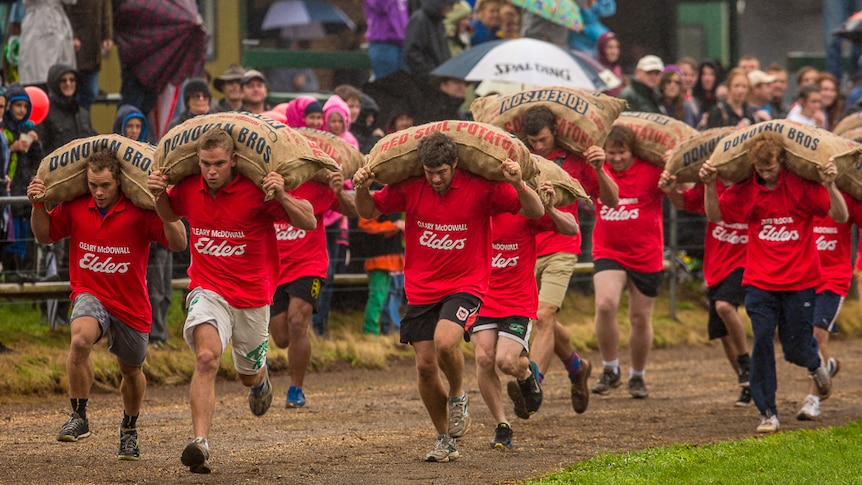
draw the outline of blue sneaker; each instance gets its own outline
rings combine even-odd
[[[303,407],[306,403],[306,399],[303,392],[301,388],[296,386],[290,386],[287,395],[286,404],[286,408],[296,408]]]

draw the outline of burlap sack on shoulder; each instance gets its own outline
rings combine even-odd
[[[845,132],[857,129],[862,128],[862,110],[848,115],[840,120],[839,122],[832,131],[835,135],[845,136]]]
[[[291,156],[284,158],[277,159],[275,171],[284,177],[286,190],[291,190],[311,179],[321,170],[337,173],[340,169],[338,163],[317,146],[315,142],[298,133],[292,128],[283,125],[278,131],[293,151]]]
[[[722,127],[705,130],[690,136],[680,142],[673,148],[665,168],[671,175],[675,175],[678,183],[700,182],[698,173],[703,162],[711,156],[719,141],[727,135],[737,130],[737,127]]]
[[[298,133],[314,141],[320,149],[337,162],[343,175],[345,180],[350,180],[358,169],[364,162],[364,155],[357,149],[341,138],[329,132],[308,128],[295,129]]]
[[[860,128],[855,128],[847,130],[841,133],[835,133],[843,138],[857,142],[862,143],[862,126],[858,127]]]
[[[635,156],[660,167],[664,167],[663,155],[668,150],[672,149],[679,143],[691,136],[697,134],[696,130],[683,122],[662,114],[642,112],[627,111],[620,114],[614,123],[626,126],[633,130],[637,139],[636,145],[633,152]]]
[[[537,191],[542,182],[546,181],[550,181],[554,188],[554,196],[553,207],[564,207],[570,205],[578,200],[592,201],[578,180],[574,179],[563,169],[554,162],[533,153],[531,157],[540,171],[538,175],[527,181],[527,183],[532,189]],[[548,205],[547,197],[544,192],[538,192],[543,204]]]
[[[377,142],[367,157],[367,165],[375,175],[377,181],[384,184],[396,183],[411,177],[423,175],[422,163],[418,155],[419,141],[425,136],[435,132],[446,134],[454,140],[458,148],[458,167],[490,180],[500,181],[504,179],[500,165],[508,158],[520,164],[523,179],[528,180],[536,175],[538,171],[526,146],[517,138],[499,128],[483,123],[466,121],[446,120],[413,127],[390,134]]]
[[[290,190],[307,181],[321,168],[336,172],[339,168],[335,161],[314,144],[284,124],[266,117],[244,112],[226,112],[197,116],[175,127],[163,136],[155,152],[156,167],[166,175],[170,184],[175,184],[186,177],[200,173],[197,151],[199,138],[207,131],[214,128],[222,128],[233,137],[237,159],[237,171],[259,185],[268,172],[274,171],[285,177],[286,189]]]
[[[474,120],[491,124],[516,135],[522,140],[526,140],[526,135],[523,131],[522,118],[528,109],[538,105],[548,107],[556,116],[556,126],[555,137],[559,145],[571,152],[582,154],[592,145],[603,146],[605,140],[612,124],[626,106],[625,101],[611,96],[563,87],[549,87],[526,90],[502,96],[489,96],[477,98],[470,107]]]
[[[781,135],[787,155],[787,168],[799,176],[815,182],[820,182],[819,167],[825,164],[831,157],[840,173],[850,170],[857,161],[860,151],[859,144],[836,135],[827,131],[786,120],[775,120],[758,123],[745,128],[739,129],[726,136],[719,142],[710,158],[712,165],[717,169],[719,178],[732,183],[737,183],[752,177],[753,167],[747,156],[757,135],[767,131],[775,132]]]
[[[124,194],[134,205],[146,209],[154,210],[154,200],[146,185],[147,178],[154,168],[154,148],[147,144],[140,143],[116,134],[108,134],[79,139],[68,143],[57,149],[41,160],[36,176],[46,184],[46,191],[35,199],[56,203],[68,201],[89,193],[87,178],[87,160],[98,151],[109,150],[120,163],[120,187]]]

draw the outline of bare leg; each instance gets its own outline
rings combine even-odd
[[[626,284],[627,278],[625,271],[617,270],[605,270],[593,275],[595,294],[595,329],[599,348],[603,361],[612,361],[618,359],[619,334],[619,327],[617,316],[621,295]]]
[[[290,345],[288,349],[289,369],[292,386],[303,387],[304,379],[311,356],[311,341],[308,332],[312,319],[313,306],[308,302],[299,298],[291,297],[287,314]]]
[[[463,341],[464,329],[456,323],[448,320],[443,319],[438,322],[435,332],[434,343],[436,348],[438,364],[449,384],[449,396],[459,396],[462,392],[464,361],[464,357],[459,344]]]
[[[537,313],[537,319],[534,323],[534,335],[531,347],[531,357],[536,363],[539,369],[542,374],[546,373],[550,365],[552,355],[555,353],[555,328],[558,324],[555,317],[556,313],[559,309],[557,306],[543,302],[539,302]]]
[[[629,348],[630,352],[632,369],[636,371],[644,371],[647,360],[651,347],[653,339],[653,331],[651,319],[655,298],[646,296],[637,289],[634,284],[629,283],[630,299],[629,311],[630,323]]]
[[[101,329],[94,317],[84,316],[71,321],[71,337],[70,350],[66,364],[67,377],[69,381],[69,398],[88,399],[94,379],[94,371],[90,357],[91,350],[96,341],[101,335]]]
[[[132,366],[123,362],[118,359],[118,363],[123,377],[121,382],[120,389],[122,395],[125,413],[129,416],[135,416],[139,415],[146,388],[146,378],[141,366]]]
[[[496,370],[496,349],[498,342],[496,329],[477,332],[471,335],[471,341],[474,345],[476,354],[477,380],[480,392],[496,424],[503,423],[508,423],[502,406],[502,384]]]
[[[190,404],[195,437],[207,438],[215,405],[215,381],[223,349],[218,332],[214,325],[205,323],[196,326],[193,331],[195,346],[196,361],[190,387]]]
[[[448,418],[447,395],[443,385],[437,361],[437,352],[433,341],[414,342],[413,344],[416,355],[416,362],[418,382],[418,389],[422,400],[431,419],[432,423],[438,434],[448,432]]]

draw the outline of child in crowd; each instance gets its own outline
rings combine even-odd
[[[148,124],[146,116],[138,109],[131,105],[121,105],[118,109],[113,126],[113,133],[119,134],[136,141],[145,142],[151,142],[152,140],[148,131]]]
[[[8,142],[9,154],[7,174],[10,196],[24,196],[28,185],[35,173],[42,156],[42,147],[33,123],[30,119],[32,105],[28,94],[22,85],[15,83],[6,88],[7,107],[3,117],[2,133]],[[30,225],[30,205],[11,205],[11,211],[13,236],[8,236],[9,242],[4,249],[2,258],[6,282],[17,282],[33,279],[32,266],[34,255],[34,245],[32,239]],[[25,273],[25,267],[31,270]]]
[[[349,131],[351,122],[349,106],[339,95],[333,95],[328,99],[323,108],[324,130],[332,133],[358,149],[359,145],[354,135]]]
[[[315,129],[320,129],[323,124],[323,110],[320,104],[314,97],[306,96],[301,96],[288,102],[285,111],[288,126],[292,128],[298,128],[307,127]]]
[[[478,0],[474,14],[474,19],[472,23],[473,33],[470,43],[471,46],[475,46],[487,41],[496,40],[496,35],[499,29],[500,17],[501,0]]]

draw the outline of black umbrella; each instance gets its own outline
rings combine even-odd
[[[862,41],[862,11],[858,11],[852,15],[838,27],[832,31],[832,34],[855,42]]]

